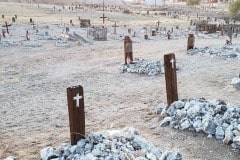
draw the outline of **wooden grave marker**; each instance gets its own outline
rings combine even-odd
[[[85,121],[84,104],[83,87],[79,85],[80,86],[76,86],[67,88],[68,109],[69,113],[70,132],[71,142],[72,145],[76,144],[78,140],[86,138],[85,137]]]
[[[116,34],[116,28],[119,27],[116,23],[115,21],[115,24],[111,27],[114,27],[114,34]]]
[[[103,1],[103,15],[104,16],[100,17],[103,21],[103,25],[105,23],[105,19],[107,19],[107,18],[104,13],[105,7],[104,0]]]
[[[5,25],[2,25],[2,27],[6,27],[7,34],[9,34],[9,28],[11,25],[12,24],[8,24],[6,20],[5,22]],[[4,35],[4,37],[5,37],[5,36]]]
[[[132,42],[131,38],[129,36],[125,36],[124,39],[124,64],[133,64],[133,55]]]
[[[15,22],[15,17],[12,17],[12,22]]]
[[[176,67],[176,63],[175,54],[171,53],[164,55],[164,59],[165,77],[166,83],[167,101],[169,107],[173,102],[178,100],[177,82]]]
[[[155,23],[157,24],[157,28],[159,28],[161,22],[159,20]]]
[[[188,40],[187,43],[187,50],[195,48],[194,47],[195,42],[195,38],[194,34],[189,34]]]

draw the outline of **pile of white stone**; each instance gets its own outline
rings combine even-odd
[[[215,136],[217,140],[222,140],[226,144],[231,144],[232,148],[236,150],[240,150],[240,108],[226,103],[220,100],[216,100],[208,101],[203,98],[199,99],[188,99],[176,101],[168,108],[166,108],[161,111],[161,115],[165,117],[161,123],[162,127],[169,125],[176,129],[187,130],[206,133],[210,137]]]
[[[240,45],[224,45],[223,47],[219,48],[211,48],[207,47],[203,48],[196,48],[188,50],[187,53],[188,54],[192,55],[200,53],[209,53],[210,55],[214,55],[222,57],[231,58],[240,58]]]
[[[121,130],[116,130],[100,132],[92,133],[88,134],[85,139],[78,141],[76,145],[71,145],[67,143],[63,144],[59,147],[57,149],[50,147],[45,148],[40,151],[41,159],[44,160],[74,159],[75,160],[116,160],[114,159],[128,160],[132,159],[137,160],[181,160],[182,156],[180,152],[167,151],[163,152],[158,148],[138,134],[138,131],[133,128],[128,128]]]
[[[17,42],[13,41],[0,41],[0,46],[4,47],[17,46],[18,46]]]
[[[123,73],[127,72],[132,73],[146,74],[150,76],[161,74],[162,68],[163,67],[160,61],[147,60],[143,59],[139,60],[140,59],[135,59],[134,62],[134,64],[127,64],[129,65],[122,64],[119,68],[120,72]]]
[[[240,74],[239,77],[234,77],[231,82],[231,84],[235,89],[240,90]]]

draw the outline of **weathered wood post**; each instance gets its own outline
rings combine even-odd
[[[15,17],[12,17],[12,22],[15,22]]]
[[[5,16],[3,14],[2,16],[3,20]]]
[[[192,49],[194,48],[195,40],[195,38],[193,34],[189,34],[188,40],[187,43],[187,50]]]
[[[166,83],[167,101],[169,107],[173,102],[178,100],[177,82],[176,67],[176,63],[175,54],[171,53],[164,55],[164,59],[165,77]]]
[[[159,20],[155,23],[157,24],[157,28],[159,28],[161,22]]]
[[[114,27],[114,34],[116,34],[116,28],[119,27],[116,23],[115,21],[115,24],[111,27]]]
[[[78,140],[85,138],[85,121],[84,104],[83,87],[81,86],[73,86],[75,87],[71,87],[67,88],[68,109],[69,113],[70,132],[71,142],[72,145],[76,144]]]
[[[131,38],[129,36],[125,36],[124,41],[124,60],[125,64],[133,64],[133,55],[132,42]]]

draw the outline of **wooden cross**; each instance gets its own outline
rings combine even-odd
[[[84,104],[83,87],[79,85],[80,86],[76,86],[67,88],[67,96],[68,104],[69,118],[70,130],[71,144],[74,145],[76,144],[78,140],[85,138],[85,119]]]
[[[161,22],[159,20],[155,23],[157,23],[158,29]]]
[[[114,34],[116,34],[116,27],[118,27],[120,26],[117,26],[116,21],[115,24],[111,27],[114,27]]]
[[[9,28],[11,25],[12,24],[8,24],[6,20],[5,22],[5,25],[2,25],[2,27],[6,27],[7,32],[9,35]]]
[[[33,20],[31,24],[33,28],[34,29],[35,29],[35,25],[36,25]]]
[[[107,17],[105,17],[104,10],[105,7],[104,0],[103,1],[103,16],[99,18],[102,18],[103,20],[103,25],[105,23],[105,19],[107,19]]]
[[[103,25],[105,23],[105,19],[107,19],[107,16],[106,18],[103,12],[103,16],[99,18],[103,19]]]
[[[173,102],[178,100],[177,82],[176,67],[175,67],[176,65],[175,54],[171,53],[170,54],[164,55],[164,64],[165,72],[166,88],[167,96],[168,108]]]
[[[73,96],[73,100],[77,101],[76,102],[76,107],[79,107],[79,100],[83,98],[81,95],[80,97],[78,92],[77,94],[74,98]]]
[[[174,68],[174,63],[175,65],[174,61],[175,62],[174,58],[172,57],[170,61],[171,65],[172,63],[172,68]]]

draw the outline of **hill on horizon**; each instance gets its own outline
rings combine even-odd
[[[4,2],[21,3],[30,3],[28,2],[43,4],[49,4],[64,5],[62,4],[69,5],[82,3],[89,4],[95,4],[102,5],[103,1],[103,0],[67,0],[69,1],[63,0],[0,0],[0,2]],[[104,1],[105,5],[122,6],[126,5],[129,3],[124,0],[104,0]]]

